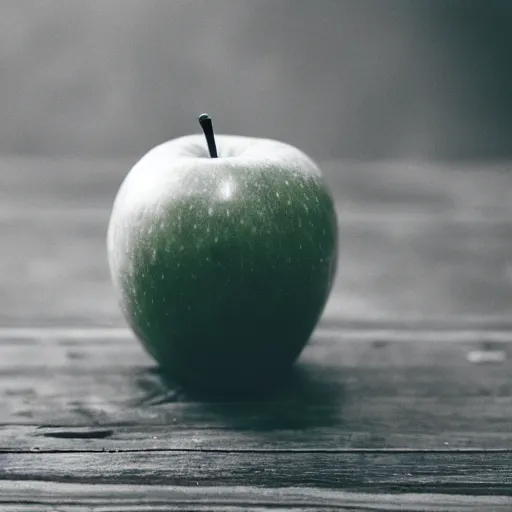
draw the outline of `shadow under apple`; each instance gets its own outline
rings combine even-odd
[[[300,360],[289,369],[269,381],[264,374],[256,385],[242,388],[199,390],[187,389],[174,382],[157,367],[147,368],[137,376],[137,386],[142,393],[142,399],[138,405],[153,407],[164,407],[168,404],[183,403],[192,403],[204,411],[205,416],[214,416],[221,425],[227,428],[248,428],[252,430],[287,429],[298,429],[316,427],[326,427],[340,422],[345,400],[345,389],[338,376],[336,369],[324,367],[317,363]]]

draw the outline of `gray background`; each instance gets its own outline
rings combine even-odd
[[[507,157],[511,153],[512,115],[512,30],[512,1],[295,0],[2,0],[0,7],[0,154],[96,157],[138,156],[161,141],[198,130],[195,117],[204,110],[212,114],[217,131],[276,138],[295,144],[317,158],[408,158],[445,159]]]

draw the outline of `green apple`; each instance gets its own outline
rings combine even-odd
[[[107,236],[108,259],[114,287],[124,316],[147,350],[172,379],[188,387],[209,391],[251,390],[266,386],[290,368],[308,341],[323,311],[336,274],[338,245],[336,212],[330,192],[314,162],[300,150],[290,145],[272,140],[226,135],[214,136],[210,118],[204,114],[199,118],[206,136],[198,135],[183,136],[155,147],[139,160],[125,178],[114,201]]]

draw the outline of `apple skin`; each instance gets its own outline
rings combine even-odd
[[[128,173],[115,198],[108,229],[107,248],[112,281],[124,316],[147,350],[172,380],[200,391],[248,391],[271,385],[291,367],[308,341],[322,313],[332,287],[337,268],[338,246],[336,213],[331,195],[316,164],[295,147],[274,140],[222,135],[216,137],[219,157],[210,159],[203,136],[187,135],[162,144],[149,151]]]

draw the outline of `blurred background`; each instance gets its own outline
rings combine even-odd
[[[213,116],[217,131],[275,138],[297,145],[316,158],[387,158],[454,159],[508,157],[512,151],[512,29],[512,3],[508,0],[312,0],[2,0],[0,7],[0,153],[23,155],[67,155],[87,157],[138,156],[159,142],[197,130],[196,115],[206,110]]]
[[[112,203],[121,181],[137,159],[156,144],[200,130],[196,117],[205,110],[212,115],[217,132],[274,138],[296,145],[318,161],[332,187],[340,220],[340,262],[337,282],[326,311],[326,318],[361,320],[447,319],[510,322],[512,307],[512,75],[512,1],[506,0],[0,0],[0,325],[124,325],[110,282],[106,259],[105,236]]]

